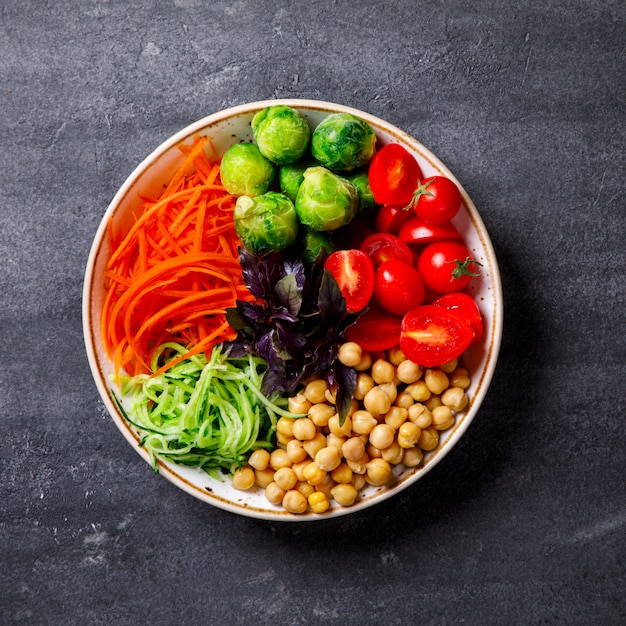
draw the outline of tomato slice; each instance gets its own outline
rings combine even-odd
[[[424,244],[447,240],[461,240],[461,236],[450,221],[439,224],[430,224],[416,216],[408,219],[402,224],[399,230],[399,238],[407,243],[416,244]]]
[[[384,146],[373,157],[368,170],[369,183],[376,203],[381,204],[396,204],[406,206],[412,201],[413,194],[422,176],[421,169],[414,156],[399,144],[392,143]]]
[[[471,346],[476,344],[481,340],[483,333],[483,322],[480,310],[475,300],[470,296],[463,292],[457,292],[444,295],[438,298],[431,303],[434,306],[439,306],[448,310],[459,317],[470,326],[474,334],[474,336],[469,345]]]
[[[363,309],[368,303],[373,294],[374,276],[374,268],[372,260],[364,253],[356,249],[338,250],[330,254],[325,263],[325,268],[329,270],[335,279],[346,301],[347,310],[357,312]]]
[[[471,327],[459,317],[443,307],[430,305],[423,305],[415,308],[405,315],[402,321],[400,340],[400,348],[407,358],[420,365],[431,368],[444,364],[461,355],[469,345],[474,335]]]
[[[397,235],[403,223],[412,217],[415,214],[402,206],[384,205],[378,211],[375,222],[376,231],[382,233],[389,233]]]
[[[366,238],[362,243],[359,249],[371,258],[376,269],[383,263],[389,260],[398,260],[412,265],[413,261],[413,255],[410,249],[406,243],[396,236],[389,233],[376,233]]]
[[[362,349],[369,351],[380,351],[389,349],[396,346],[400,343],[400,338],[402,319],[403,318],[375,310],[368,310],[358,319],[356,323],[346,329],[346,340],[355,342],[360,345]]]

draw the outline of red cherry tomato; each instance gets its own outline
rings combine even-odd
[[[457,186],[451,179],[441,176],[433,176],[422,181],[416,191],[414,197],[413,205],[416,215],[425,221],[432,224],[440,224],[448,221],[454,217],[460,208],[461,204],[461,195]]]
[[[358,318],[356,323],[346,329],[346,340],[355,342],[360,345],[362,349],[372,352],[375,351],[383,351],[398,345],[400,341],[400,337],[402,318],[391,315],[387,313],[370,309]]]
[[[474,337],[469,345],[471,346],[477,344],[483,336],[483,322],[479,307],[474,299],[466,293],[460,292],[445,294],[432,302],[432,305],[443,307],[459,317],[470,326],[474,333]]]
[[[414,215],[414,213],[401,206],[388,205],[383,205],[377,212],[375,223],[377,232],[386,233],[397,235],[404,222],[405,222]]]
[[[372,261],[365,253],[355,249],[338,250],[330,254],[325,263],[325,268],[329,270],[335,279],[346,301],[347,310],[357,313],[367,305],[373,293],[374,275],[374,267]]]
[[[444,364],[461,355],[469,345],[473,337],[473,330],[459,317],[442,307],[429,305],[415,307],[404,316],[401,328],[400,347],[405,356],[412,361],[420,365],[431,368]]]
[[[371,258],[375,268],[379,267],[384,262],[391,259],[396,259],[409,264],[413,264],[413,255],[407,244],[399,238],[389,233],[376,233],[366,238],[361,244],[359,249]]]
[[[424,296],[424,284],[417,270],[409,263],[395,259],[391,259],[381,264],[376,271],[374,282],[374,296],[379,304],[390,313],[397,315],[403,315],[423,302]]]
[[[478,263],[471,258],[471,253],[462,243],[455,241],[444,241],[429,244],[420,254],[417,268],[426,286],[436,293],[443,294],[463,290],[474,276],[478,275]]]
[[[416,244],[425,244],[437,241],[450,240],[461,240],[461,236],[451,222],[446,222],[439,224],[429,224],[417,216],[413,216],[404,222],[400,228],[398,237],[407,243]]]
[[[374,156],[369,167],[369,182],[375,201],[379,204],[396,204],[405,206],[410,203],[417,185],[422,176],[421,170],[414,156],[399,144],[391,143],[380,149]]]

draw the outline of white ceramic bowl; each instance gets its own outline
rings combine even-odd
[[[104,294],[103,272],[109,255],[105,226],[110,218],[116,227],[127,225],[134,209],[141,204],[140,196],[151,197],[167,183],[184,157],[177,146],[182,143],[191,143],[194,134],[209,135],[219,155],[233,143],[251,139],[250,121],[256,112],[271,104],[284,104],[294,107],[304,114],[313,128],[330,112],[348,112],[359,116],[373,127],[381,145],[391,142],[399,142],[415,155],[425,176],[438,174],[448,176],[458,183],[462,193],[463,206],[453,221],[477,261],[482,262],[481,277],[472,281],[470,290],[480,307],[485,326],[483,342],[464,353],[463,361],[469,368],[472,382],[468,392],[470,399],[468,407],[458,415],[454,427],[442,433],[439,448],[426,455],[423,464],[416,468],[401,470],[402,466],[396,468],[397,480],[392,487],[367,487],[358,502],[350,507],[334,507],[322,515],[310,513],[295,516],[267,502],[262,491],[244,492],[233,489],[229,479],[214,480],[201,470],[159,461],[159,473],[176,485],[198,499],[234,513],[273,521],[310,521],[351,514],[391,497],[421,478],[444,458],[465,432],[476,415],[487,392],[496,365],[502,334],[503,307],[500,277],[496,258],[488,233],[474,204],[452,173],[430,152],[417,141],[389,123],[362,111],[333,103],[305,100],[274,100],[256,102],[234,107],[206,117],[181,130],[156,149],[132,172],[113,199],[104,215],[93,242],[86,269],[83,294],[83,320],[85,344],[91,369],[98,389],[104,403],[120,431],[132,446],[147,462],[146,471],[151,471],[148,453],[138,445],[139,437],[133,428],[124,420],[113,399],[113,365],[103,349],[99,326]]]

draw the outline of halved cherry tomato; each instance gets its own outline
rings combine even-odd
[[[461,204],[461,194],[456,184],[451,179],[441,176],[432,176],[422,181],[415,192],[414,197],[413,205],[416,215],[425,221],[434,224],[440,224],[448,221],[454,217],[460,208]]]
[[[442,294],[463,290],[474,276],[478,275],[478,263],[472,259],[470,251],[462,243],[455,241],[444,241],[429,244],[420,254],[417,268],[426,286],[437,293]]]
[[[431,368],[444,364],[461,355],[469,345],[473,337],[473,332],[469,325],[462,321],[461,318],[442,307],[430,305],[425,305],[414,308],[404,316],[401,327],[400,347],[405,356],[412,361],[420,365]]]
[[[445,308],[462,319],[466,323],[471,327],[474,333],[474,337],[469,345],[471,346],[477,344],[483,336],[483,322],[480,310],[475,300],[469,294],[462,292],[456,292],[444,295],[432,302],[432,305]]]
[[[400,341],[400,337],[402,318],[383,312],[370,309],[358,318],[356,323],[348,327],[345,334],[348,341],[352,341],[360,345],[363,350],[372,351],[380,351],[389,349],[398,345]]]
[[[361,244],[359,249],[371,258],[376,268],[386,261],[392,259],[396,259],[412,265],[413,261],[413,255],[406,243],[396,236],[389,233],[376,233],[366,238]]]
[[[425,244],[437,241],[452,240],[461,240],[461,236],[450,221],[439,224],[429,224],[419,217],[413,216],[404,222],[400,228],[398,237],[407,243],[416,244]]]
[[[422,177],[422,173],[415,157],[399,144],[391,143],[381,148],[374,156],[370,164],[368,173],[370,186],[375,200],[378,204],[396,204],[405,206],[410,203],[419,181]]]
[[[397,235],[403,223],[413,216],[415,213],[402,206],[388,205],[383,205],[377,212],[375,223],[377,232],[388,233]]]
[[[354,312],[358,312],[366,306],[372,296],[374,280],[374,267],[371,259],[364,253],[356,249],[338,250],[330,254],[325,263],[325,268],[329,270],[335,279],[346,301],[347,310]]]
[[[376,271],[374,282],[374,296],[379,304],[390,313],[397,315],[403,315],[423,302],[424,296],[424,284],[417,270],[409,263],[395,259],[391,259],[381,264]]]

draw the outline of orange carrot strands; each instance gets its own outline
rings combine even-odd
[[[243,283],[238,257],[239,241],[234,228],[233,215],[235,199],[226,192],[219,179],[219,163],[207,159],[207,150],[212,149],[208,138],[195,137],[193,145],[183,146],[184,160],[161,196],[155,199],[139,198],[142,202],[133,223],[125,234],[114,231],[112,222],[108,224],[107,232],[111,253],[105,274],[106,293],[101,317],[101,332],[105,349],[114,362],[116,372],[124,371],[129,374],[148,373],[154,351],[166,341],[180,342],[189,348],[189,355],[211,350],[213,345],[236,336],[225,319],[226,309],[234,306],[237,299],[251,300],[251,296]]]

